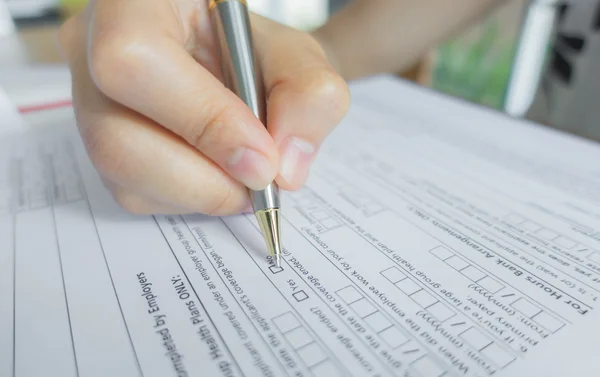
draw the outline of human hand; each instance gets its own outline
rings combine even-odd
[[[60,30],[60,43],[72,75],[73,102],[78,128],[91,161],[118,203],[129,212],[140,214],[161,213],[198,213],[223,216],[249,210],[249,196],[246,188],[263,189],[274,179],[283,190],[295,190],[302,186],[321,143],[344,116],[349,104],[349,92],[345,82],[332,67],[319,43],[308,34],[278,24],[256,15],[251,16],[255,48],[264,79],[268,119],[266,128],[237,96],[223,86],[206,1],[192,0],[157,0],[145,1],[91,0],[84,11],[68,20]]]

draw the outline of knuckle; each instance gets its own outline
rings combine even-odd
[[[206,215],[213,216],[217,216],[225,214],[229,212],[228,210],[231,200],[233,196],[233,191],[234,191],[232,187],[229,187],[224,190],[217,196],[213,202],[214,203],[209,210],[205,211]]]
[[[312,71],[309,75],[307,92],[313,100],[326,107],[334,110],[337,118],[342,115],[348,110],[350,102],[350,93],[348,85],[345,80],[334,71],[330,69],[320,69]]]
[[[212,148],[222,143],[224,137],[227,130],[227,121],[226,121],[228,110],[227,106],[220,105],[219,107],[208,108],[202,113],[207,114],[201,121],[194,117],[184,120],[184,129],[187,130],[188,140],[197,150],[206,150],[208,146]]]
[[[97,87],[109,96],[122,90],[132,78],[143,74],[143,71],[146,60],[144,49],[140,47],[144,42],[134,34],[118,28],[114,28],[103,31],[101,34],[94,36],[89,48],[89,66],[90,74]]]

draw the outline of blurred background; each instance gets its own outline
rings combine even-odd
[[[532,99],[545,58],[553,16],[552,1],[510,0],[486,18],[422,57],[421,61],[410,70],[398,74],[428,87],[519,116],[524,114]],[[57,47],[56,30],[63,20],[86,5],[86,0],[0,0],[0,73],[0,85],[17,91],[25,79],[36,81],[35,75],[26,78],[15,74],[15,69],[22,70],[32,64],[42,64],[49,69],[43,75],[47,80],[49,70],[56,68],[57,72],[61,69],[61,57]],[[249,6],[253,11],[290,26],[307,30],[317,27],[351,0],[249,0]]]

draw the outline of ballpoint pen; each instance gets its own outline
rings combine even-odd
[[[209,0],[209,10],[221,63],[225,86],[233,92],[247,105],[263,124],[266,124],[266,108],[263,84],[255,57],[248,8],[245,0]],[[279,189],[276,183],[272,182],[265,189],[257,191],[249,190],[252,206],[270,255],[274,256],[276,265],[280,268],[281,262],[280,216],[280,206]]]

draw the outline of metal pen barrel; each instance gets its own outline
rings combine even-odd
[[[251,110],[260,121],[266,125],[266,102],[264,96],[264,87],[259,67],[255,58],[250,21],[247,6],[244,0],[211,0],[209,6],[213,27],[218,43],[218,48],[225,85],[239,97]],[[280,201],[279,189],[276,183],[272,182],[265,189],[257,191],[249,189],[249,193],[253,208],[269,250],[270,254],[276,256],[277,265],[279,265],[281,248],[280,243],[279,219]]]

